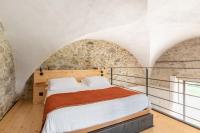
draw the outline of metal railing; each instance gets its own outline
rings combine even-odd
[[[200,119],[193,117],[187,115],[187,108],[195,110],[200,113],[200,107],[191,106],[186,104],[186,97],[188,97],[197,98],[199,103],[200,103],[200,95],[195,95],[186,93],[186,85],[194,85],[199,86],[199,90],[200,88],[200,82],[190,83],[186,82],[186,80],[183,80],[183,82],[179,82],[168,80],[155,78],[151,77],[151,74],[153,70],[158,69],[175,69],[180,70],[178,69],[189,70],[199,70],[200,72],[200,68],[183,68],[157,67],[113,67],[111,68],[110,69],[110,80],[112,85],[115,85],[125,87],[120,84],[121,83],[126,83],[130,85],[139,86],[143,86],[144,88],[145,94],[151,99],[155,99],[151,101],[152,107],[152,109],[163,114],[182,122],[183,122],[189,125],[198,129],[200,129]],[[152,81],[157,82],[162,82],[170,84],[171,83],[178,84],[182,84],[182,92],[176,91],[169,88],[165,89],[159,86],[155,86],[150,85],[151,80]],[[142,69],[144,73],[144,76],[132,75],[118,73],[115,73],[116,68],[117,69],[129,69],[128,72],[131,69]],[[166,92],[172,94],[177,94],[177,95],[182,97],[182,101],[180,102],[175,101],[169,97],[169,98],[162,97],[155,93],[152,93],[152,90],[156,90],[160,92]],[[159,100],[167,102],[173,106],[181,106],[182,108],[181,112],[173,110],[173,108],[167,107],[164,105],[155,103],[156,99],[157,101]],[[143,80],[143,84],[136,82],[132,82],[130,79],[126,80],[126,78],[131,78]],[[184,79],[190,79],[194,79],[191,77],[184,77]],[[150,74],[149,69],[153,69],[152,70]],[[181,118],[177,117],[181,115]],[[195,123],[199,123],[199,125],[197,124],[193,124]],[[195,78],[199,80],[200,80],[199,78]],[[191,120],[195,122],[190,122]]]

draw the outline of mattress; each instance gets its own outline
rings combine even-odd
[[[85,105],[67,107],[61,108],[48,113],[46,120],[43,127],[42,133],[60,133],[69,132],[77,130],[94,126],[100,124],[115,120],[141,111],[145,109],[150,107],[150,103],[146,95],[144,94],[136,94],[138,95],[129,96],[124,98],[120,98],[106,101],[89,104],[83,104]],[[54,94],[60,93],[64,93],[65,92],[48,91],[47,96]]]

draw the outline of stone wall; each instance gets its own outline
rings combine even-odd
[[[66,46],[58,51],[47,59],[41,66],[44,68],[55,69],[85,69],[96,68],[100,67],[101,68],[106,67],[104,68],[113,67],[121,67],[121,66],[125,67],[132,66],[141,67],[140,63],[137,60],[131,53],[114,43],[102,40],[95,40],[85,39],[87,40],[83,40],[77,41],[71,44]],[[125,69],[123,68],[119,69],[115,68],[113,71],[114,73],[123,74],[142,76],[144,75],[144,71],[141,69]],[[140,79],[132,78],[128,78],[116,76],[114,76],[115,79],[127,81],[132,82],[142,83],[144,82]],[[25,97],[27,97],[27,94],[31,95],[32,91],[32,76],[27,82],[26,88]],[[131,85],[132,84],[123,83],[125,82],[114,81],[115,84],[126,85]]]
[[[178,44],[174,47],[166,51],[157,61],[154,66],[154,67],[164,67],[183,68],[200,68],[200,38],[192,38],[194,39],[187,40]],[[200,81],[200,69],[156,69],[154,68],[152,71],[151,77],[153,78],[166,80],[170,80],[170,76],[176,76],[180,78],[178,79],[183,79],[187,81]],[[160,86],[168,89],[170,84],[165,82],[151,81],[151,84],[156,86]],[[183,77],[189,77],[192,79],[187,79]]]
[[[15,75],[13,59],[12,52],[8,42],[5,38],[3,34],[3,30],[4,29],[0,28],[0,121],[4,115],[11,107],[14,103],[16,99],[15,86]]]

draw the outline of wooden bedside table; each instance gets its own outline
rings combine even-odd
[[[43,104],[46,96],[47,90],[46,88],[48,87],[47,81],[45,81],[41,80],[41,74],[40,76],[39,71],[35,71],[34,73],[34,77],[33,92],[33,104]]]
[[[34,84],[33,87],[33,104],[43,104],[46,96],[47,91],[46,87],[49,86],[45,83],[36,83],[38,84]]]

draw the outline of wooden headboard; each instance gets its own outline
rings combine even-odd
[[[79,81],[85,77],[90,76],[101,76],[108,77],[107,69],[91,69],[87,70],[45,70],[41,72],[43,73],[42,76],[40,71],[35,71],[34,76],[34,84],[41,83],[47,83],[49,79],[57,78],[68,77],[74,77]]]
[[[108,69],[91,69],[87,70],[46,70],[42,71],[42,73],[41,75],[41,71],[38,70],[34,72],[34,76],[33,93],[33,104],[40,104],[44,103],[44,102],[46,95],[47,91],[46,89],[48,85],[48,80],[56,78],[69,77],[74,77],[79,81],[85,77],[90,76],[100,76],[109,77],[107,71],[108,73]]]

